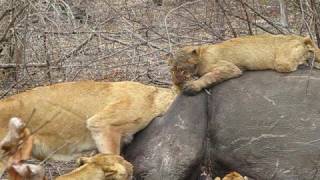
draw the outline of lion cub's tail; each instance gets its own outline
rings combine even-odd
[[[303,40],[304,44],[308,46],[310,50],[314,52],[315,54],[315,58],[316,62],[320,62],[320,50],[317,46],[311,39],[310,37],[305,37]]]

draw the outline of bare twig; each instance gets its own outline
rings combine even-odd
[[[279,33],[284,34],[285,34],[277,25],[264,16],[249,5],[245,2],[242,3],[247,7],[259,17],[263,19],[265,21],[270,25],[276,29]]]
[[[319,48],[320,46],[320,36],[319,31],[320,31],[319,27],[320,19],[320,12],[318,8],[315,6],[317,6],[315,2],[315,0],[310,0],[310,4],[313,16],[314,30],[317,41],[317,44]]]
[[[49,123],[54,119],[60,114],[60,110],[59,112],[55,113],[51,118],[50,120],[46,121],[34,130],[32,131],[31,132],[28,136],[27,136],[23,138],[27,138],[35,134]],[[2,159],[9,155],[11,153],[9,152],[5,152],[5,154],[4,152],[0,158],[1,159]],[[18,146],[17,150],[18,149],[26,142],[24,141],[22,141],[18,144],[17,148]],[[30,120],[27,121],[30,121],[31,119],[32,118],[30,115],[29,119],[30,117]],[[33,111],[31,115],[33,116],[33,112],[34,113]]]
[[[13,18],[7,27],[4,33],[0,39],[0,43],[4,41],[5,41],[7,35],[11,27],[13,26],[17,19],[24,11],[29,5],[28,3],[27,5],[26,5],[19,10],[18,12]]]
[[[316,56],[315,52],[314,51],[313,56],[310,67],[309,72],[307,78],[306,91],[305,92],[307,96],[308,94],[308,92],[310,84],[310,78],[312,74],[312,71],[313,69]]]
[[[165,27],[168,41],[169,47],[169,51],[172,55],[172,47],[169,33],[167,23],[167,19],[171,13],[177,10],[182,7],[187,6],[185,5],[190,5],[201,1],[203,0],[195,0],[197,1],[187,2],[177,7],[172,9],[167,13],[165,17],[164,22]]]
[[[221,8],[222,12],[226,18],[227,22],[228,25],[231,30],[232,33],[234,38],[238,37],[237,36],[237,34],[231,23],[231,21],[227,13],[226,12],[225,8],[221,5],[220,1],[216,1],[218,2],[218,6]]]
[[[13,87],[14,88],[19,84],[26,78],[24,76],[23,78],[16,82],[12,85],[11,84],[10,88],[7,89],[0,97],[0,99],[4,98],[11,90],[12,92]]]
[[[16,67],[23,68],[24,66],[27,67],[47,67],[47,64],[45,63],[31,63],[23,65],[21,64],[10,63],[8,64],[0,64],[0,68],[6,69],[9,68],[18,68]]]
[[[50,119],[46,121],[38,127],[36,129],[32,130],[31,134],[29,135],[32,135],[36,133],[44,127],[55,119],[61,112],[59,111],[55,113]]]
[[[305,25],[309,34],[310,38],[313,40],[313,39],[310,26],[309,25],[305,18],[305,13],[303,5],[303,0],[298,1],[300,2],[301,17],[301,22],[302,26]]]
[[[69,58],[74,55],[84,47],[87,43],[91,41],[96,34],[97,33],[92,33],[90,36],[79,45],[78,46],[78,47],[73,50],[66,55],[64,56],[55,63],[58,64]]]
[[[8,15],[9,15],[10,12],[14,10],[14,8],[12,8],[5,10],[0,16],[0,21],[2,21],[2,19]]]
[[[248,26],[248,30],[250,35],[253,35],[253,32],[251,26],[251,22],[246,8],[244,4],[243,0],[240,0],[240,2],[244,12],[245,12],[247,24]]]
[[[50,153],[46,158],[41,161],[38,165],[42,165],[47,161],[54,155],[62,149],[68,145],[73,144],[75,144],[81,141],[84,136],[80,137],[77,141],[68,141],[63,144]]]
[[[25,127],[29,127],[28,126],[32,119],[36,111],[36,110],[34,107],[30,115],[26,121],[25,123]]]

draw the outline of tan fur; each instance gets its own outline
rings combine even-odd
[[[98,155],[92,157],[86,158],[82,158],[80,159],[82,166],[69,173],[56,178],[56,180],[90,180],[88,179],[97,180],[128,180],[132,178],[133,169],[132,165],[122,158],[121,156],[117,155],[98,154]]]
[[[8,130],[6,135],[0,142],[0,149],[4,151],[9,155],[7,156],[13,159],[17,159],[17,161],[24,160],[28,160],[26,159],[30,158],[32,147],[33,140],[29,130],[25,127],[25,125],[21,119],[14,117],[10,119],[8,126]],[[25,143],[20,143],[23,141]]]
[[[16,175],[16,177],[9,177],[10,180],[47,180],[47,178],[45,176],[45,171],[43,167],[39,165],[30,164],[24,163],[18,163],[20,164],[16,164],[12,165],[11,171],[15,171],[14,172]]]
[[[248,179],[245,175],[244,177],[239,174],[240,173],[234,172],[232,172],[228,174],[224,177],[223,176],[222,180],[248,180]],[[214,180],[221,180],[222,179],[219,177],[216,177]]]
[[[0,145],[0,149],[4,151],[5,155],[3,158],[5,164],[3,168],[8,170],[8,176],[10,180],[22,180],[26,179],[35,180],[43,180],[44,176],[44,170],[42,178],[38,176],[39,172],[37,172],[35,176],[29,168],[29,166],[25,166],[21,162],[30,158],[32,150],[33,142],[33,137],[30,132],[25,126],[25,125],[21,119],[14,117],[10,119],[8,126],[8,131],[5,137],[1,140]]]
[[[58,160],[69,160],[79,156],[82,151],[98,148],[99,152],[107,154],[119,154],[121,145],[126,140],[131,139],[132,135],[139,131],[148,125],[152,119],[164,113],[173,100],[175,96],[171,89],[160,88],[149,86],[134,82],[101,82],[86,81],[80,82],[63,83],[49,86],[39,87],[32,90],[9,97],[0,101],[0,140],[4,137],[8,130],[7,126],[8,122],[11,117],[18,117],[24,120],[28,119],[35,108],[35,112],[33,117],[27,126],[32,132],[44,124],[47,124],[33,135],[33,145],[32,154],[34,158],[43,159],[59,148],[62,148],[50,158]],[[59,114],[52,120],[51,120],[55,114]]]
[[[291,72],[296,70],[298,65],[306,63],[308,59],[315,57],[315,67],[319,69],[320,55],[320,51],[316,45],[312,42],[310,38],[292,35],[259,35],[236,38],[220,43],[212,45],[192,46],[183,48],[177,52],[174,58],[169,59],[169,65],[171,66],[171,70],[173,83],[187,94],[194,94],[209,86],[228,79],[240,76],[244,70],[274,70],[280,72]],[[196,80],[193,80],[193,77],[200,77]]]

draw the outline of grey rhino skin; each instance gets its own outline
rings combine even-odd
[[[136,180],[178,180],[189,179],[192,174],[198,174],[194,172],[198,165],[202,160],[204,155],[204,147],[207,125],[207,96],[204,92],[196,96],[179,96],[172,105],[164,116],[160,118],[156,118],[149,126],[135,136],[134,140],[125,151],[125,158],[131,162],[134,166],[134,175]]]
[[[312,76],[308,79],[309,70],[300,70],[294,73],[282,74],[268,71],[250,72],[245,73],[242,77],[228,81],[219,85],[212,89],[212,95],[209,100],[210,106],[209,136],[210,145],[205,155],[210,158],[220,175],[226,173],[223,169],[235,170],[253,179],[262,180],[291,180],[320,179],[320,98],[320,71],[313,69]]]
[[[320,179],[320,80],[320,71],[313,69],[312,76],[308,78],[309,70],[299,70],[293,73],[283,74],[270,71],[244,72],[244,76],[221,83],[210,89],[211,96],[204,92],[194,97],[179,96],[168,112],[164,117],[156,119],[153,123],[136,137],[134,141],[126,150],[127,159],[133,163],[136,179],[157,180],[196,180],[199,176],[199,167],[204,164],[214,176],[222,176],[231,171],[237,171],[251,179],[262,180],[291,180]]]

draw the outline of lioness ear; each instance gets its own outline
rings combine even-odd
[[[77,166],[81,166],[89,162],[90,160],[90,158],[86,157],[81,157],[79,158],[78,158],[76,162]]]

